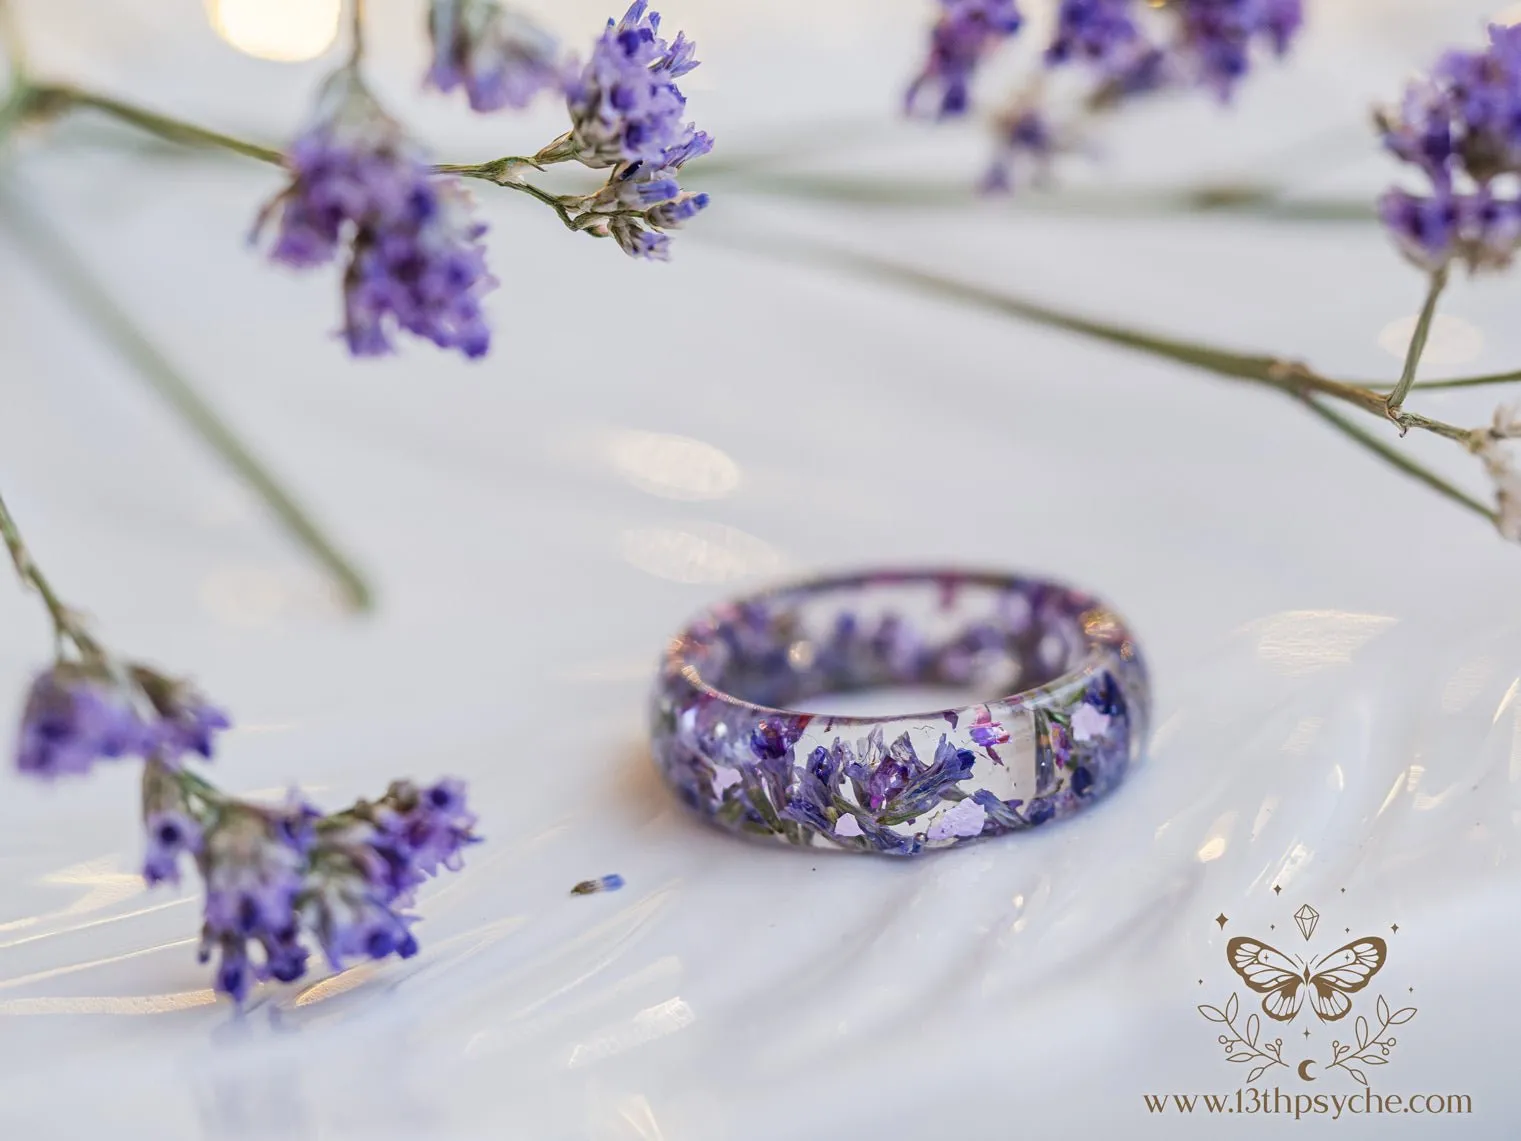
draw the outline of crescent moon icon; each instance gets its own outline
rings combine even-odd
[[[1307,1082],[1312,1082],[1317,1079],[1310,1076],[1307,1069],[1314,1064],[1312,1059],[1306,1059],[1299,1064],[1297,1068],[1298,1076],[1303,1080]]]

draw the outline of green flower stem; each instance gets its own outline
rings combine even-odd
[[[1160,215],[1209,213],[1287,221],[1356,222],[1375,220],[1375,209],[1366,201],[1337,199],[1285,199],[1281,187],[1243,182],[1226,182],[1179,188],[1120,192],[1073,190],[1049,191],[1033,189],[1005,198],[991,198],[962,181],[936,180],[893,181],[880,177],[755,171],[701,159],[691,167],[710,183],[726,181],[738,190],[777,197],[796,198],[854,206],[895,206],[968,208],[976,205],[989,211],[1115,217],[1152,217]]]
[[[1499,520],[1495,510],[1475,499],[1429,469],[1411,460],[1409,456],[1368,432],[1360,425],[1352,422],[1338,412],[1313,399],[1306,399],[1305,404],[1311,411],[1360,445],[1403,472],[1447,498],[1493,523]]]
[[[1427,294],[1410,341],[1401,378],[1395,388],[1386,398],[1386,410],[1388,417],[1400,425],[1402,434],[1407,428],[1401,421],[1401,407],[1415,382],[1420,362],[1423,357],[1438,304],[1448,282],[1448,269],[1444,266],[1431,275]]]
[[[1389,417],[1387,396],[1364,386],[1323,376],[1303,364],[1274,356],[1246,354],[1132,329],[1064,312],[1049,306],[867,254],[807,241],[771,238],[730,241],[752,252],[798,259],[849,271],[871,280],[892,282],[938,298],[952,300],[1047,327],[1069,332],[1234,379],[1271,388],[1296,398],[1399,470],[1493,521],[1497,515],[1410,457],[1389,447],[1326,406],[1325,399],[1344,403],[1383,420]],[[1402,430],[1416,428],[1456,442],[1472,451],[1485,435],[1484,429],[1469,429],[1399,410],[1396,421]]]
[[[165,140],[192,147],[220,149],[271,165],[285,166],[285,154],[280,150],[208,129],[106,96],[71,86],[41,85],[25,88],[24,114],[37,117],[52,117],[71,110],[88,109],[103,113]],[[576,229],[561,198],[517,178],[515,172],[525,167],[542,170],[543,166],[534,158],[511,156],[479,164],[439,164],[433,168],[436,172],[483,180],[530,196],[554,209],[567,228]]]
[[[218,148],[273,165],[284,165],[285,159],[282,151],[211,130],[164,115],[103,95],[68,85],[37,85],[26,88],[26,114],[47,119],[72,110],[89,109],[108,115],[166,140],[189,146]]]
[[[1437,390],[1492,386],[1509,384],[1521,381],[1521,370],[1502,373],[1469,377],[1418,382],[1413,386],[1413,390]]]
[[[18,576],[22,583],[34,589],[42,599],[52,622],[56,640],[61,644],[66,638],[84,655],[99,655],[99,648],[70,609],[59,597],[30,554],[14,518],[4,500],[0,496],[0,536],[5,543]]]
[[[366,45],[365,36],[365,0],[350,0],[351,28],[351,45],[350,66],[357,66],[363,59]]]
[[[0,215],[17,244],[80,314],[134,366],[138,372],[220,458],[254,489],[284,528],[334,576],[348,605],[361,612],[373,607],[372,591],[364,577],[264,464],[251,451],[189,381],[92,275],[87,267],[42,218],[12,193],[0,193]]]
[[[199,798],[213,809],[220,809],[229,803],[231,798],[213,783],[185,767],[179,767],[168,772],[186,795]]]
[[[0,0],[0,39],[3,39],[5,51],[11,74],[11,83],[14,88],[24,83],[28,67],[27,53],[10,0]]]

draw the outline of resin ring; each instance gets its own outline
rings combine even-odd
[[[805,583],[717,607],[670,641],[653,696],[653,753],[661,773],[686,804],[725,829],[804,846],[906,856],[1040,825],[1073,814],[1114,789],[1140,757],[1151,708],[1146,668],[1129,631],[1112,610],[1089,595],[1054,582],[997,574],[918,571],[866,574]],[[810,702],[868,690],[934,686],[994,699],[929,713],[866,717],[807,712]]]

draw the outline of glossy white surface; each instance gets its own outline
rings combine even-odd
[[[421,956],[261,995],[242,1019],[212,1001],[194,954],[196,900],[140,888],[132,775],[124,769],[48,789],[6,777],[0,804],[0,1135],[35,1138],[486,1138],[756,1141],[763,1138],[1261,1135],[1285,1122],[1148,1116],[1142,1092],[1229,1091],[1241,1081],[1194,1007],[1230,991],[1222,945],[1313,902],[1332,934],[1384,932],[1391,952],[1377,986],[1420,1007],[1375,1089],[1471,1094],[1475,1115],[1443,1123],[1439,1136],[1510,1137],[1521,1110],[1513,1073],[1521,763],[1521,557],[1468,516],[1365,457],[1283,400],[994,317],[734,250],[756,234],[819,233],[1101,315],[1303,357],[1345,375],[1391,375],[1390,326],[1414,311],[1422,288],[1373,227],[843,209],[746,197],[731,186],[666,268],[628,264],[609,246],[574,240],[528,202],[485,195],[498,274],[496,354],[473,369],[414,345],[398,361],[354,367],[331,340],[333,280],[269,271],[240,242],[274,176],[238,165],[157,160],[75,146],[27,155],[16,175],[113,287],[375,571],[383,607],[366,622],[338,614],[316,574],[0,235],[0,479],[42,562],[121,649],[195,674],[238,715],[216,774],[244,791],[302,782],[328,804],[378,789],[395,774],[468,776],[489,837],[464,871],[424,894]],[[644,688],[663,638],[703,603],[773,573],[895,562],[955,561],[1046,570],[1092,586],[1125,610],[1150,651],[1159,700],[1152,761],[1120,796],[1062,828],[908,864],[746,847],[685,817],[656,782],[642,747]],[[1278,164],[1306,190],[1372,194],[1390,174],[1359,130],[1364,108],[1445,43],[1472,36],[1487,6],[1463,0],[1328,0],[1295,67],[1253,87],[1232,119],[1194,105],[1142,116],[1100,173],[1122,183],[1249,169],[1332,124],[1346,132]],[[692,111],[736,151],[888,108],[914,58],[923,5],[905,0],[669,1],[666,12],[706,49]],[[217,42],[195,1],[21,0],[46,63],[170,109],[277,132],[325,65],[255,62]],[[413,4],[377,4],[386,88],[453,153],[491,155],[555,130],[552,112],[493,128],[411,95]],[[1442,370],[1512,368],[1521,354],[1513,281],[1454,289]],[[49,642],[36,606],[0,590],[0,723]],[[909,131],[888,136],[904,177],[975,173],[978,148]],[[1423,1119],[1301,1121],[1336,1136],[1439,1134]],[[1428,397],[1447,419],[1485,420],[1494,395]],[[560,3],[554,24],[579,37],[606,4]],[[572,883],[617,870],[623,893],[571,899]],[[1411,440],[1422,456],[1480,487],[1464,457]]]

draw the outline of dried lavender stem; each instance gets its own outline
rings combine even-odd
[[[26,209],[15,195],[0,195],[0,217],[9,216],[9,231],[34,260],[101,333],[110,339],[139,373],[215,453],[253,489],[286,530],[335,577],[348,604],[360,612],[372,608],[373,596],[368,582],[263,462],[259,460],[181,373],[145,335],[40,216]]]
[[[73,613],[57,594],[32,557],[15,520],[4,500],[0,496],[0,534],[7,548],[19,579],[36,591],[42,599],[51,619],[58,641],[69,640],[81,653],[98,654],[99,650],[92,638],[81,628]]]
[[[11,71],[11,81],[13,88],[22,86],[27,69],[27,53],[13,10],[9,0],[0,0],[0,36],[4,41],[6,55]]]
[[[69,85],[38,85],[28,89],[28,101],[34,114],[49,115],[75,109],[92,109],[116,118],[166,140],[192,146],[215,147],[274,165],[283,165],[285,160],[281,151],[157,113],[111,97]]]
[[[1493,523],[1498,522],[1498,513],[1430,470],[1412,460],[1409,456],[1334,410],[1313,399],[1306,398],[1305,404],[1311,411],[1364,448],[1450,500]]]
[[[351,51],[350,62],[351,66],[356,66],[363,58],[366,46],[364,33],[365,17],[365,0],[351,0],[350,10],[351,14]]]
[[[1192,366],[1225,377],[1266,386],[1295,397],[1396,468],[1494,521],[1495,514],[1408,456],[1391,449],[1311,397],[1323,395],[1383,419],[1389,418],[1388,396],[1365,386],[1324,376],[1303,364],[1268,355],[1246,354],[1131,329],[1069,313],[1038,303],[874,256],[805,240],[788,241],[769,237],[762,241],[731,239],[732,244],[773,256],[790,256],[827,264],[1020,319]],[[1470,429],[1400,410],[1394,421],[1403,429],[1414,428],[1449,439],[1472,451],[1487,437],[1485,429]],[[1498,378],[1478,378],[1498,383]]]
[[[98,111],[160,138],[187,146],[220,149],[271,165],[284,166],[287,159],[282,151],[139,107],[115,98],[67,85],[40,85],[26,88],[26,113],[46,116],[76,109],[88,109]],[[514,165],[523,165],[543,169],[535,158],[509,156],[478,164],[438,164],[433,167],[434,172],[478,179],[529,195],[554,209],[566,225],[571,226],[567,214],[558,197],[528,183],[506,177],[504,173]]]
[[[1424,354],[1438,303],[1448,283],[1448,270],[1445,266],[1431,275],[1428,291],[1407,351],[1403,372],[1398,384],[1388,396],[1386,402],[1386,415],[1400,425],[1402,435],[1408,426],[1401,417],[1401,406],[1415,382],[1420,362]]]

